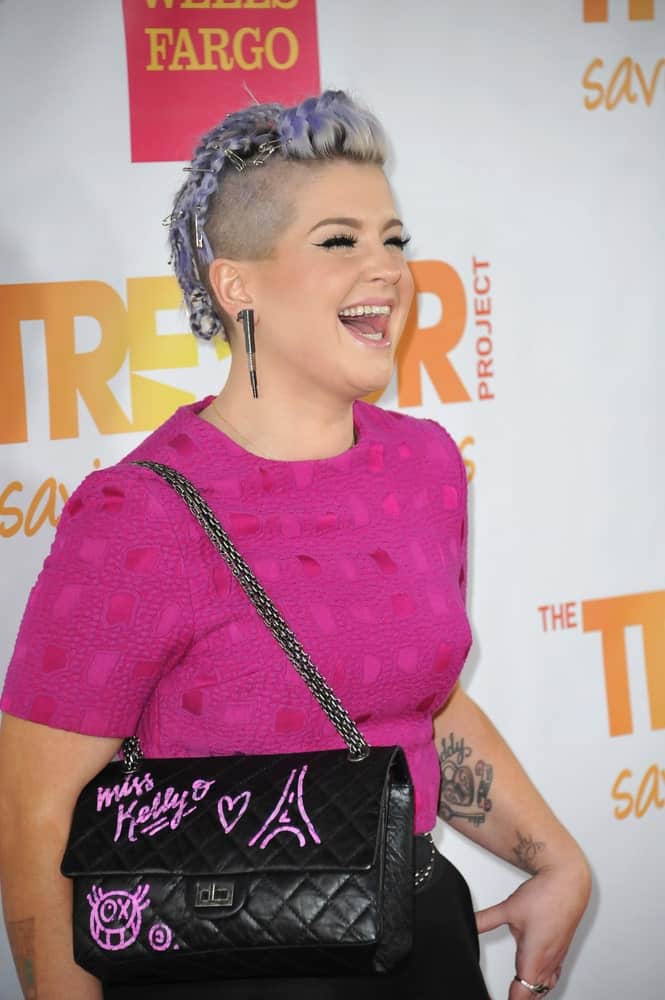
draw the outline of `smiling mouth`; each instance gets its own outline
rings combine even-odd
[[[357,339],[361,339],[373,344],[385,346],[390,343],[388,336],[388,324],[390,319],[391,307],[387,305],[376,306],[372,305],[362,305],[341,310],[338,314],[338,319],[347,330]]]

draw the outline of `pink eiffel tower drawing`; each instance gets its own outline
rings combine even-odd
[[[303,824],[315,844],[321,844],[320,839],[306,810],[303,798],[303,791],[304,779],[309,765],[304,764],[299,771],[295,768],[291,771],[277,804],[262,826],[249,842],[247,846],[253,846],[259,841],[259,849],[264,849],[273,838],[283,833],[289,833],[295,836],[298,840],[300,847],[304,847],[307,840],[306,834],[302,828]],[[300,819],[301,823],[291,815],[294,804]]]

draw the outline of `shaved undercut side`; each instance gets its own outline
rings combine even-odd
[[[313,169],[311,165],[280,160],[267,163],[258,169],[228,174],[211,199],[208,219],[205,229],[215,256],[239,260],[259,260],[271,257],[279,238],[293,218],[296,186],[304,180],[303,175]]]

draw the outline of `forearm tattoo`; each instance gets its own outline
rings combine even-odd
[[[15,964],[19,981],[25,1000],[37,1000],[37,991],[35,971],[34,918],[9,923],[6,924],[8,938]]]
[[[439,814],[446,822],[456,818],[466,820],[476,826],[482,825],[492,807],[492,801],[489,796],[493,775],[493,767],[481,759],[473,766],[466,762],[472,755],[472,747],[466,745],[463,737],[457,740],[452,731],[448,738],[444,737],[439,754],[441,773],[441,787],[439,805]]]
[[[535,875],[538,870],[538,865],[536,864],[537,854],[545,848],[545,843],[536,841],[530,836],[526,836],[517,830],[517,843],[513,850],[516,860],[516,865],[531,875]]]

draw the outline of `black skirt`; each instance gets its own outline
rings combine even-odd
[[[129,986],[123,985],[105,987],[103,1000],[407,1000],[490,1000],[479,965],[479,949],[473,909],[467,883],[457,869],[436,851],[434,870],[426,883],[416,894],[414,947],[408,958],[393,972],[377,976],[230,980],[213,983],[190,983]]]

